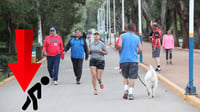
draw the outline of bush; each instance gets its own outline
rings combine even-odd
[[[17,56],[14,56],[10,55],[12,56],[6,55],[0,55],[0,69],[4,70],[0,72],[3,72],[1,74],[1,78],[9,77],[10,75],[10,70],[7,63],[17,63]]]
[[[7,63],[10,62],[8,61],[12,59],[8,56],[4,55],[0,55],[0,69],[2,67],[3,68],[7,68],[8,67]]]

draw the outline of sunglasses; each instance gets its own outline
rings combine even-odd
[[[54,32],[56,30],[52,30],[49,32]]]

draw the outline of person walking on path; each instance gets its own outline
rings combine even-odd
[[[94,35],[94,42],[90,43],[89,47],[89,51],[88,49],[90,56],[91,54],[90,60],[90,64],[89,62],[90,69],[92,76],[92,82],[94,91],[94,95],[97,95],[98,94],[96,86],[96,80],[98,80],[99,84],[101,89],[105,88],[104,87],[102,80],[102,77],[104,69],[105,64],[104,55],[108,54],[107,53],[106,45],[102,42],[100,40],[100,36],[98,32],[97,31]]]
[[[166,32],[168,33],[163,36],[163,40],[162,45],[166,52],[166,63],[167,65],[170,64],[172,65],[172,49],[174,49],[174,38],[172,34],[171,35],[171,30],[170,29]],[[169,56],[169,60],[168,62],[168,58]]]
[[[87,45],[86,40],[82,38],[82,34],[81,34],[80,30],[75,30],[75,38],[71,38],[67,44],[64,49],[64,52],[67,52],[71,47],[71,59],[73,66],[74,73],[76,78],[76,83],[79,84],[80,84],[80,80],[82,75],[82,68],[84,56],[84,52],[85,54],[85,60],[89,59],[88,58],[88,49]]]
[[[161,37],[161,31],[158,27],[157,23],[152,23],[151,21],[151,25],[154,31],[153,35],[152,36],[152,57],[155,59],[157,67],[155,70],[156,71],[161,71],[160,62],[160,49],[161,45],[160,41]]]
[[[119,43],[118,45],[121,50],[120,55],[120,62],[122,70],[122,74],[124,78],[124,93],[123,98],[126,99],[133,100],[134,98],[133,93],[134,83],[134,79],[137,79],[138,75],[138,53],[139,55],[142,51],[142,48],[139,37],[135,34],[136,28],[135,24],[133,23],[129,23],[127,27],[127,33],[122,34],[120,37]]]
[[[120,50],[118,46],[120,38],[118,38],[115,44],[115,48],[119,51],[119,56],[120,54],[121,48]],[[119,63],[119,73],[122,74],[121,66],[120,65],[120,61]],[[120,34],[120,36],[125,33],[127,32],[125,31],[121,31]]]
[[[57,85],[58,75],[59,70],[60,58],[64,59],[63,48],[63,44],[62,40],[60,36],[56,34],[56,30],[55,27],[51,27],[50,30],[50,35],[46,37],[43,45],[43,54],[47,56],[47,65],[48,71],[50,76],[54,82],[55,85]]]

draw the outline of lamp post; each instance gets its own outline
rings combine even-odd
[[[194,0],[190,0],[189,9],[189,83],[185,89],[185,94],[188,95],[194,95],[198,94],[196,92],[196,88],[193,84],[193,48],[194,50],[193,46],[193,42],[194,32],[193,34],[194,30]]]
[[[109,7],[109,33],[110,45],[112,44],[111,39],[111,20],[110,7],[110,0],[109,1],[108,3]]]
[[[113,0],[113,13],[114,25],[114,42],[116,42],[116,23],[115,10],[115,0]]]
[[[141,20],[142,22],[141,18],[142,20],[141,15],[141,0],[138,0],[138,13],[139,27],[139,34],[141,45],[142,43],[142,25]],[[144,62],[143,61],[143,55],[144,54],[140,53],[140,63]]]
[[[122,0],[122,31],[124,31],[124,0]]]

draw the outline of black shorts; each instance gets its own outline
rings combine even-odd
[[[122,73],[123,77],[127,79],[129,78],[130,79],[137,79],[138,75],[138,63],[134,62],[127,62],[125,63],[121,63],[120,66],[121,64]]]
[[[89,65],[90,67],[93,66],[97,68],[98,69],[104,70],[105,62],[104,60],[92,59],[90,59],[90,64]]]
[[[160,57],[160,47],[156,47],[156,48],[155,52],[153,46],[152,49],[152,56],[153,58]]]

